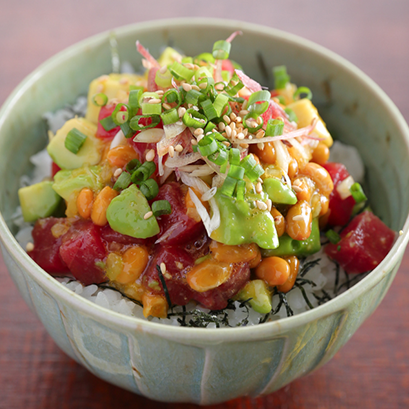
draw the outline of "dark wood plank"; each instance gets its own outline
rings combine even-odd
[[[331,2],[324,0],[296,0],[278,3],[260,0],[256,3],[239,0],[234,2],[209,0],[204,4],[185,0],[170,2],[161,0],[154,3],[125,0],[115,4],[106,0],[55,2],[48,0],[0,3],[0,104],[24,77],[46,59],[67,46],[88,36],[116,26],[149,19],[188,16],[222,17],[248,21],[283,29],[305,37],[331,49],[353,62],[375,80],[397,104],[405,117],[409,119],[408,75],[409,55],[406,48],[409,38],[409,3],[405,0],[384,1],[374,0]],[[362,326],[343,349],[323,368],[275,393],[258,399],[238,399],[214,408],[335,408],[409,408],[409,303],[407,293],[409,286],[409,252],[406,253],[398,275],[381,306]],[[0,381],[0,408],[59,408],[63,409],[116,407],[129,408],[193,408],[195,405],[160,404],[132,394],[99,380],[71,360],[59,350],[36,317],[31,313],[20,297],[1,259],[0,264]]]

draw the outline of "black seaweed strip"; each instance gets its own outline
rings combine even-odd
[[[312,309],[314,308],[309,299],[305,291],[304,287],[296,282],[295,285],[295,286],[299,288],[301,292],[306,303],[310,309]]]
[[[162,273],[159,265],[156,265],[156,266],[158,273],[159,278],[162,284],[166,299],[170,308],[172,309],[173,308],[166,284],[165,280]]]
[[[303,265],[301,270],[299,274],[300,277],[304,277],[309,271],[321,261],[320,257],[319,259],[314,260],[307,263]]]

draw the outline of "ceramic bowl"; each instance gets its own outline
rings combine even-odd
[[[111,72],[111,60],[107,32],[76,44],[47,61],[21,83],[2,107],[0,115],[0,179],[8,182],[0,184],[0,232],[3,255],[11,276],[26,302],[37,315],[60,348],[98,377],[126,389],[156,400],[210,404],[245,395],[255,396],[270,393],[326,363],[349,338],[380,303],[396,273],[409,237],[407,220],[409,205],[409,135],[407,125],[396,107],[379,87],[352,64],[320,46],[295,36],[269,28],[240,22],[209,19],[179,19],[142,23],[116,29],[120,57],[129,61],[136,67],[141,66],[141,57],[134,51],[137,38],[156,56],[163,45],[171,44],[191,55],[211,49],[214,41],[225,38],[239,28],[244,34],[234,40],[231,57],[241,63],[248,74],[266,85],[272,86],[271,78],[265,78],[257,61],[262,54],[266,67],[283,64],[287,66],[294,82],[310,87],[314,94],[314,101],[333,135],[342,141],[356,146],[361,152],[367,171],[366,185],[374,211],[394,230],[403,230],[390,253],[374,271],[351,289],[324,305],[296,316],[253,327],[210,329],[170,327],[121,315],[104,309],[72,293],[39,268],[16,242],[10,219],[18,203],[17,192],[20,176],[31,171],[28,158],[47,144],[42,114],[60,108],[86,93],[89,82],[95,77]]]

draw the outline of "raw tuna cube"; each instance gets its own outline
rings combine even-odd
[[[349,273],[362,273],[372,270],[379,265],[390,250],[393,244],[395,236],[395,232],[390,229],[376,216],[371,212],[365,211],[355,217],[344,230],[340,234],[341,238],[340,242],[336,244],[329,244],[324,248],[327,255],[336,261]]]

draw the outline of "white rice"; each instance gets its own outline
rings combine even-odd
[[[363,278],[363,275],[353,276],[352,280],[340,267],[338,271],[336,264],[329,259],[322,248],[319,252],[305,259],[303,265],[312,261],[320,259],[320,261],[306,273],[303,279],[308,280],[315,285],[303,282],[304,293],[296,286],[286,294],[286,299],[291,310],[288,310],[281,301],[281,307],[277,310],[280,303],[280,295],[274,295],[272,301],[274,314],[264,315],[256,312],[251,308],[236,301],[227,309],[217,314],[199,306],[192,302],[186,306],[187,315],[183,319],[184,307],[175,307],[166,319],[149,317],[148,320],[168,325],[179,325],[204,326],[211,328],[218,326],[257,325],[262,320],[266,322],[308,311],[311,307],[315,307],[326,300],[325,294],[332,298],[338,295]],[[59,282],[75,293],[100,306],[128,316],[144,319],[141,306],[116,290],[95,285],[84,286],[78,281],[67,278],[56,278]],[[356,181],[363,181],[364,169],[360,156],[355,148],[335,142],[331,152],[331,160],[344,163]],[[77,115],[84,115],[87,102],[85,97],[80,97],[74,105],[60,110],[54,114],[48,113],[43,116],[48,122],[50,130],[54,133],[69,119]],[[31,185],[49,177],[51,162],[48,153],[44,150],[29,158],[34,167],[31,177],[25,176],[21,179],[21,186]],[[21,208],[18,208],[12,218],[15,225],[18,229],[16,239],[25,250],[27,243],[32,241],[31,233],[33,228],[31,224],[25,223],[21,214]]]

